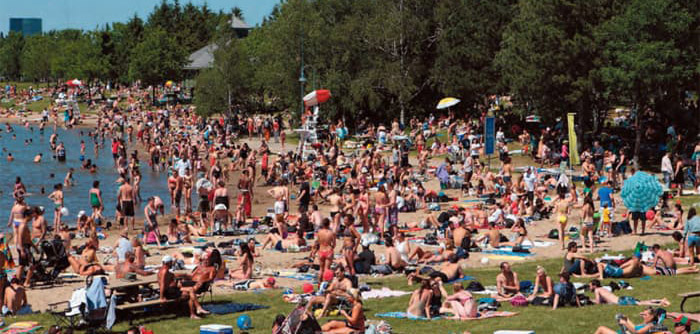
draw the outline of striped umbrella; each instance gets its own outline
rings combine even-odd
[[[624,181],[621,193],[621,197],[626,207],[633,212],[645,212],[653,207],[659,202],[659,198],[663,195],[663,190],[661,185],[656,177],[644,172],[638,171],[631,177]]]

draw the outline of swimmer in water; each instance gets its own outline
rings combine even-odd
[[[34,158],[34,163],[40,163],[42,159],[43,155],[42,153],[38,153]]]
[[[14,156],[13,158],[12,153],[8,153],[7,160],[9,162],[15,161],[14,160]]]

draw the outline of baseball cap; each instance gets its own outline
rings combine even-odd
[[[672,319],[675,324],[686,325],[690,323],[690,319],[685,316],[681,316],[683,315],[673,318]]]
[[[274,277],[268,277],[267,280],[268,285],[274,285],[276,281]]]

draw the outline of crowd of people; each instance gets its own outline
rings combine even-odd
[[[344,300],[351,307],[341,314],[347,321],[331,321],[323,326],[324,332],[345,333],[364,328],[365,321],[357,288],[357,275],[401,273],[421,287],[412,294],[406,311],[412,316],[428,318],[449,312],[460,319],[476,318],[478,302],[460,282],[449,295],[443,286],[464,276],[470,254],[486,249],[535,247],[528,229],[551,220],[565,261],[556,284],[543,268],[538,268],[531,293],[522,293],[518,276],[507,262],[501,262],[494,299],[503,302],[522,299],[553,307],[580,303],[569,277],[589,277],[593,304],[626,304],[667,306],[668,300],[639,301],[600,289],[600,279],[698,273],[694,257],[700,247],[700,218],[693,207],[686,211],[665,195],[651,213],[625,212],[616,192],[634,171],[627,146],[617,141],[594,141],[581,152],[581,171],[567,172],[570,150],[561,120],[552,127],[523,128],[500,121],[496,136],[497,169],[485,164],[483,129],[486,111],[478,117],[461,118],[450,112],[444,117],[412,118],[406,128],[396,119],[385,125],[360,124],[361,149],[346,150],[346,126],[341,119],[330,125],[330,137],[313,144],[313,153],[303,154],[294,147],[285,148],[286,126],[281,118],[265,116],[199,117],[193,108],[180,105],[154,109],[148,105],[148,90],[134,86],[121,88],[115,101],[90,106],[96,115],[80,146],[81,168],[95,174],[98,168],[113,168],[119,173],[117,203],[105,203],[97,180],[86,195],[91,212],[81,211],[74,226],[63,221],[64,187],[71,187],[73,171],[47,197],[54,203],[52,224],[45,219],[45,209],[25,202],[26,187],[18,175],[13,194],[15,201],[8,218],[8,234],[13,234],[13,252],[0,253],[0,266],[13,257],[19,260],[14,279],[0,279],[0,302],[14,312],[27,302],[22,289],[33,286],[34,255],[45,240],[59,240],[66,248],[71,271],[84,276],[114,272],[118,278],[133,275],[158,275],[159,299],[187,299],[192,319],[208,313],[195,297],[215,285],[241,290],[277,287],[274,277],[260,279],[254,265],[267,251],[309,252],[309,257],[292,267],[316,270],[316,281],[330,283],[324,293],[309,299],[309,309],[320,305],[322,318],[330,306]],[[613,223],[627,217],[633,224],[633,234],[645,235],[650,228],[671,228],[680,248],[670,252],[657,245],[650,247],[652,258],[645,264],[640,251],[622,263],[597,262],[585,256],[614,238]],[[668,152],[662,158],[660,171],[668,188],[681,195],[688,175],[696,188],[700,162],[700,143],[694,146],[671,125],[667,128]],[[146,244],[168,249],[180,244],[196,244],[213,236],[236,236],[249,235],[237,245],[197,248],[193,257],[175,250],[162,258],[158,270],[148,270]],[[78,126],[89,119],[74,115],[70,106],[53,105],[42,113],[39,129]],[[167,175],[168,199],[152,195],[143,200],[141,180],[145,168]],[[104,243],[98,234],[109,229],[119,230],[111,262],[97,257]],[[104,149],[112,150],[113,166],[95,166],[85,148],[91,140],[95,157]],[[54,132],[48,142],[58,161],[70,153]],[[514,165],[517,154],[531,157],[541,168]],[[476,204],[452,206],[456,197],[475,198]],[[186,263],[196,269],[189,274],[172,273]],[[221,253],[237,256],[236,264],[227,267]],[[410,222],[399,218],[415,211],[422,219]],[[573,225],[578,229],[578,243],[567,239]],[[380,243],[385,253],[378,258],[374,253]],[[422,243],[412,243],[416,231]],[[64,88],[68,96],[79,90]],[[511,153],[516,144],[523,149]]]

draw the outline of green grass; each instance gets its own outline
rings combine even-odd
[[[631,306],[623,307],[614,305],[588,306],[581,308],[568,307],[552,311],[549,307],[537,306],[516,308],[504,303],[500,310],[517,311],[519,315],[508,318],[500,318],[463,322],[450,320],[420,321],[386,319],[392,326],[395,333],[461,333],[467,329],[475,334],[484,333],[491,333],[499,329],[529,329],[541,333],[592,333],[600,325],[611,327],[615,326],[614,313],[624,313],[637,323],[641,319],[636,315],[644,308],[640,306]],[[672,304],[667,311],[679,311],[680,298],[675,295],[679,293],[695,290],[698,283],[696,274],[673,277],[653,277],[649,280],[631,279],[627,280],[634,288],[616,294],[633,296],[641,300],[667,297]],[[294,305],[282,302],[280,290],[261,293],[240,293],[216,296],[214,300],[263,304],[271,308],[248,312],[255,328],[249,333],[269,333],[271,324],[276,314],[287,314],[292,310]],[[197,333],[200,325],[213,323],[234,325],[239,314],[233,314],[221,316],[209,316],[205,319],[195,321],[188,319],[186,309],[182,307],[178,318],[171,316],[150,316],[138,318],[136,324],[143,324],[156,333]],[[374,313],[390,311],[405,311],[410,296],[369,300],[364,303],[366,316],[371,320],[377,320]],[[518,273],[521,280],[533,280],[536,266],[541,264],[552,275],[561,270],[562,260],[558,258],[532,262],[513,264],[513,269]],[[385,286],[395,289],[410,291],[416,288],[407,286],[405,277],[393,277],[385,279],[371,278],[364,280],[374,288]],[[466,273],[477,278],[483,285],[495,285],[495,278],[498,272],[496,267],[474,269],[467,269]],[[46,314],[9,319],[5,322],[32,320],[37,321],[46,326],[53,325],[53,319]],[[700,300],[696,302],[692,300],[686,304],[686,310],[695,311],[700,310]],[[119,322],[113,330],[120,331],[127,329],[128,322]],[[321,325],[329,319],[321,319]],[[667,320],[667,325],[672,327],[672,323]],[[605,285],[611,280],[605,280]],[[452,288],[447,287],[449,293]],[[580,282],[587,281],[574,279]]]

